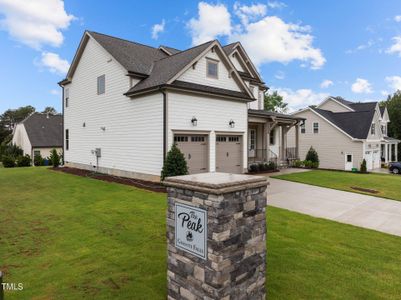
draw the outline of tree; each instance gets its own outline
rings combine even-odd
[[[56,149],[52,149],[50,153],[50,160],[53,167],[56,168],[60,166],[60,155],[58,154]]]
[[[173,145],[169,151],[168,150],[167,156],[164,163],[161,174],[161,178],[163,181],[166,177],[173,176],[185,175],[188,174],[188,169],[187,164],[185,158],[183,154],[176,145],[177,144],[173,144]]]
[[[35,108],[29,105],[28,106],[17,108],[19,109],[9,109],[5,111],[1,116],[0,114],[0,122],[2,122],[4,127],[10,130],[14,128],[16,124],[22,121],[27,117],[33,113],[35,112]]]
[[[381,103],[382,106],[387,106],[388,114],[389,114],[390,122],[388,125],[388,135],[391,137],[401,140],[401,91],[399,90],[393,94],[388,96],[387,100]],[[398,144],[398,157],[401,157],[401,144]]]
[[[46,107],[45,108],[42,113],[47,113],[51,115],[56,115],[57,113],[56,109],[53,107],[48,106]]]
[[[288,109],[288,104],[284,102],[283,96],[279,95],[277,91],[273,91],[271,94],[267,93],[265,94],[264,99],[264,109],[269,111],[281,113],[286,113]]]

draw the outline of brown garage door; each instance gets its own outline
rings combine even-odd
[[[184,155],[187,162],[189,174],[203,173],[208,171],[208,136],[206,135],[182,135],[178,134],[174,136],[174,141],[178,147]]]
[[[218,135],[216,138],[216,172],[237,173],[242,173],[242,136]]]

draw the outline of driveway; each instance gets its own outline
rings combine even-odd
[[[271,178],[269,178],[270,185],[268,188],[268,205],[282,208],[298,212],[317,217],[323,218],[383,232],[399,236],[401,236],[401,202],[382,198],[320,187]]]

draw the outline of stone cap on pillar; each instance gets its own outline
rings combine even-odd
[[[208,173],[203,173],[171,177],[166,178],[163,182],[164,185],[168,187],[172,187],[184,189],[188,189],[196,191],[217,194],[222,194],[250,188],[256,188],[268,185],[267,177],[260,176],[236,174],[215,172],[210,172]]]

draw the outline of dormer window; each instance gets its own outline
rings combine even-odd
[[[218,61],[210,59],[207,59],[207,77],[213,78],[217,79],[218,77]]]
[[[375,125],[374,123],[372,124],[371,125],[371,135],[375,135],[375,128],[376,130]]]

